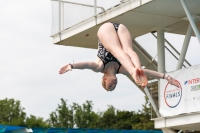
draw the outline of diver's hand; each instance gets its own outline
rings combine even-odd
[[[60,69],[59,74],[64,74],[65,72],[72,71],[72,65],[70,64],[68,64],[64,66]]]
[[[179,88],[180,86],[178,82],[170,76],[168,76],[170,75],[166,76],[166,79],[170,84],[175,86]]]

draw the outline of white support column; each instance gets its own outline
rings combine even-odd
[[[163,29],[159,29],[157,32],[157,45],[158,59],[158,72],[165,73],[165,47],[164,34],[164,30]]]
[[[158,61],[158,72],[165,73],[165,44],[164,33],[164,29],[158,29],[157,32],[157,45]],[[150,94],[148,89],[146,87],[144,90],[148,97],[152,106],[155,111],[157,116],[160,117],[161,117],[161,116],[158,109],[153,100],[151,95]],[[162,131],[165,133],[175,133],[175,131],[171,129],[167,128],[162,128]],[[159,79],[158,81],[158,85],[159,85]],[[161,88],[159,86],[158,86],[158,88]],[[159,93],[159,89],[158,89],[158,93]]]
[[[164,30],[162,29],[158,29],[157,32],[157,52],[158,56],[157,54],[158,60],[158,72],[164,73],[165,71],[165,47],[164,42],[165,44],[164,37]],[[159,95],[160,84],[160,80],[158,80],[158,95]],[[167,132],[165,130],[161,130],[165,133]],[[160,104],[158,101],[158,103],[160,106]],[[159,102],[159,96],[158,99]]]
[[[200,44],[200,34],[197,28],[192,16],[191,15],[189,11],[186,3],[185,0],[180,0],[184,9],[189,20],[195,34]]]
[[[164,33],[164,29],[158,29],[157,32],[157,45],[158,61],[158,72],[165,73],[165,42]],[[175,133],[175,131],[171,129],[167,128],[162,128],[162,131],[165,133]],[[159,94],[160,84],[160,80],[158,80],[158,92]]]
[[[182,48],[178,62],[176,69],[177,70],[182,68],[184,60],[185,60],[185,58],[188,47],[192,33],[192,28],[190,24],[189,24],[185,38],[184,43],[182,47]]]

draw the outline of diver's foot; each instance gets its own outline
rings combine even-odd
[[[144,73],[143,69],[142,68],[138,68],[140,73],[139,72],[139,77],[141,81],[141,85],[143,88],[146,87],[147,83],[148,85],[148,80],[145,74]]]
[[[143,88],[147,85],[148,81],[147,77],[146,76],[141,68],[134,68],[133,74],[132,77],[135,81],[136,83],[137,84]]]
[[[134,68],[133,73],[132,75],[131,75],[134,80],[136,84],[141,85],[141,80],[140,82],[139,74],[140,72],[138,68]]]

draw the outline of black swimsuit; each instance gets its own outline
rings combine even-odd
[[[98,38],[98,44],[99,48],[97,56],[101,59],[104,65],[103,71],[104,69],[106,64],[110,62],[110,61],[114,61],[118,63],[119,67],[117,71],[117,74],[121,66],[121,64],[118,60],[117,58],[116,58],[108,51],[107,50],[100,41]],[[117,33],[118,29],[118,28],[120,24],[111,22],[113,25]]]

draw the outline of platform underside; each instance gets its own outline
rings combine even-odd
[[[91,48],[97,48],[97,33],[98,29],[103,23],[111,21],[114,22],[118,22],[124,24],[129,30],[133,38],[135,38],[159,29],[164,28],[166,32],[185,35],[190,21],[185,20],[186,15],[180,1],[181,0],[132,0],[131,1],[121,4],[97,15],[97,18],[93,17],[83,21],[61,32],[60,36],[57,34],[53,35],[54,43],[63,45],[80,47]],[[200,0],[186,0],[188,6],[192,15],[198,20],[200,16],[200,12],[199,8],[200,4]],[[198,28],[200,29],[200,22],[196,22]]]
[[[155,128],[170,128],[175,130],[179,130],[182,129],[180,130],[200,131],[200,114],[199,112],[197,113],[192,113],[186,114],[170,117],[164,118],[160,118],[154,119],[155,123]]]

